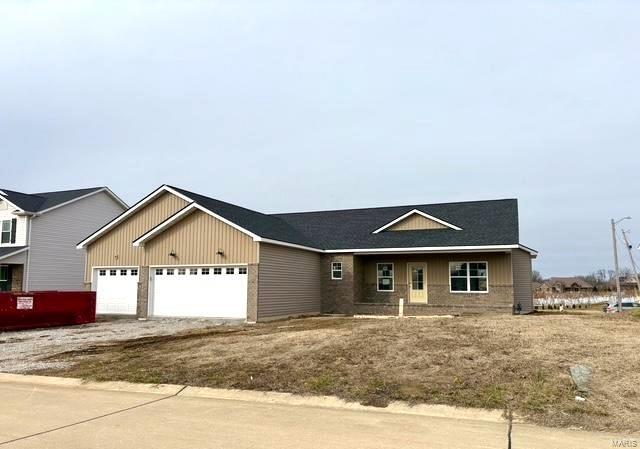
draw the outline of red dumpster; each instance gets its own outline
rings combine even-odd
[[[38,291],[34,292],[0,292],[0,331],[45,327],[83,324],[95,322],[96,293],[87,291]]]

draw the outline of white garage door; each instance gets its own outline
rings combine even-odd
[[[193,317],[209,317],[245,319],[247,304],[247,266],[238,266],[212,267],[184,267],[150,268],[150,289],[152,293],[150,310],[152,316]]]
[[[97,298],[96,303],[96,313],[101,314],[127,314],[136,315],[138,278],[138,268],[124,267],[95,268],[93,275],[93,288],[96,293]]]

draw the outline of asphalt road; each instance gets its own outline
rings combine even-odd
[[[473,420],[294,405],[274,404],[247,401],[118,391],[92,390],[83,388],[6,382],[0,382],[0,448],[74,449],[113,448],[161,449],[166,448],[214,448],[235,449],[275,448],[279,449],[322,448],[350,449],[381,448],[406,449],[421,448],[507,448],[507,427],[505,423]],[[515,423],[513,431],[513,448],[542,449],[563,448],[611,448],[613,440],[626,439],[620,435],[543,428]],[[632,439],[640,448],[640,436]]]

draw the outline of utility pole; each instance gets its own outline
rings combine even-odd
[[[627,235],[629,231],[622,230],[623,239],[627,248],[633,271],[638,292],[640,294],[640,279],[639,279],[637,266],[635,262],[632,250],[633,246],[629,242]]]
[[[616,221],[615,219],[611,219],[612,235],[613,243],[614,259],[614,263],[616,286],[616,292],[617,300],[618,312],[622,313],[622,299],[620,282],[619,275],[619,264],[618,257],[617,244],[616,225],[622,221],[632,217],[625,217]]]

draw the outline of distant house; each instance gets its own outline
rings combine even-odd
[[[594,291],[594,286],[588,282],[578,277],[552,277],[543,284],[547,288],[546,292],[551,293],[580,292],[586,293]]]
[[[128,206],[106,187],[97,187],[84,189],[29,194],[0,188],[0,291],[55,290],[83,290],[84,255],[75,249],[77,241],[124,211]]]

